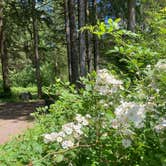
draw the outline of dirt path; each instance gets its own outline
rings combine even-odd
[[[44,105],[44,101],[40,100],[42,101],[30,102],[11,103],[0,103],[0,144],[2,144],[10,140],[11,138],[12,137],[22,133],[24,131],[28,128],[32,127],[33,125],[33,119],[30,115],[30,113],[34,112],[36,109],[36,107],[42,106]]]

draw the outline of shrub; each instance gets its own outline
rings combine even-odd
[[[48,115],[45,111],[47,108],[39,109],[34,115],[37,121],[35,128],[28,131],[21,137],[14,141],[7,144],[0,148],[1,155],[0,162],[5,165],[11,165],[14,161],[18,165],[76,165],[144,165],[151,166],[164,165],[166,161],[165,155],[166,155],[165,147],[166,141],[165,139],[166,133],[165,109],[164,102],[156,90],[151,84],[156,79],[152,80],[150,74],[146,82],[142,81],[141,84],[144,85],[142,89],[138,85],[141,94],[134,89],[128,91],[124,82],[113,75],[108,70],[104,69],[99,71],[96,78],[94,73],[86,78],[82,79],[82,81],[85,87],[77,92],[74,86],[70,86],[69,83],[64,83],[59,80],[57,80],[55,85],[51,88],[53,93],[59,96],[58,100],[50,106]],[[145,73],[152,73],[153,76],[156,76],[155,70],[146,69]],[[160,84],[160,79],[157,79],[156,84]],[[165,87],[159,86],[161,92]]]

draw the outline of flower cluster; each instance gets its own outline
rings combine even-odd
[[[122,145],[126,148],[130,147],[132,142],[131,141],[130,139],[122,139]]]
[[[122,126],[125,127],[129,127],[131,123],[135,126],[134,127],[138,128],[142,128],[144,126],[144,122],[146,115],[146,110],[144,105],[140,105],[133,102],[122,102],[121,105],[116,108],[115,111],[116,118],[113,121],[112,119],[111,126],[116,129],[117,129]]]
[[[166,65],[165,60],[160,60],[155,66],[155,68],[162,71],[166,71]]]
[[[135,128],[140,128],[144,127],[144,123],[146,116],[146,110],[145,105],[138,104],[133,102],[121,102],[121,105],[116,108],[114,113],[115,113],[116,118],[111,121],[111,128],[113,128],[117,130],[117,133],[121,135],[121,133],[124,137],[122,140],[122,145],[126,148],[130,147],[132,142],[132,136],[136,134],[135,132],[131,130],[131,128],[132,124]]]
[[[95,88],[101,95],[105,95],[110,94],[117,92],[118,89],[123,89],[122,85],[123,83],[122,81],[118,80],[112,75],[111,75],[107,69],[101,69],[103,70],[99,70],[97,74],[96,86]]]
[[[158,126],[157,124],[155,127],[155,129],[157,133],[159,133],[165,130],[166,130],[166,119],[162,118],[159,120]]]
[[[78,144],[79,139],[83,133],[82,129],[89,124],[88,119],[92,118],[91,117],[88,113],[85,117],[79,114],[77,114],[75,118],[75,122],[71,122],[63,125],[62,128],[63,129],[59,132],[53,132],[49,134],[44,134],[44,142],[47,143],[51,142],[55,142],[55,141],[59,143],[63,149],[67,149],[73,147],[76,141],[77,141]]]

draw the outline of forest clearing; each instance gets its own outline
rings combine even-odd
[[[166,0],[160,0],[0,0],[0,166],[126,166],[166,166]]]

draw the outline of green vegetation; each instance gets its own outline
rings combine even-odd
[[[166,145],[164,126],[166,121],[162,118],[165,116],[165,109],[164,102],[165,94],[161,92],[165,89],[165,81],[161,80],[165,77],[165,72],[162,72],[162,64],[157,64],[154,71],[150,69],[146,69],[146,81],[142,82],[132,89],[127,89],[126,85],[105,69],[101,70],[100,71],[97,77],[97,83],[95,80],[95,75],[93,74],[86,79],[81,80],[85,86],[86,85],[84,89],[80,89],[78,93],[73,86],[69,86],[69,83],[64,83],[57,79],[55,86],[51,90],[58,95],[59,94],[59,99],[49,108],[49,114],[45,112],[44,108],[38,110],[38,112],[34,113],[37,122],[35,127],[27,132],[23,135],[5,145],[1,146],[0,153],[1,151],[1,163],[5,165],[9,165],[14,162],[17,165],[25,165],[29,164],[36,165],[68,165],[69,162],[75,165],[106,165],[116,164],[121,165],[149,165],[153,166],[166,164],[166,158],[165,143]],[[62,143],[66,140],[71,141],[64,144]],[[156,72],[160,71],[160,74],[156,76]],[[72,126],[72,125],[75,125],[75,131]],[[78,127],[80,123],[82,126]],[[62,135],[64,132],[66,136]],[[152,80],[150,79],[154,76]]]
[[[40,9],[43,4],[47,9],[40,10],[34,7],[34,2],[23,4],[27,6],[23,8],[19,2],[15,4],[18,10],[18,16],[23,15],[26,21],[21,24],[26,30],[25,34],[20,34],[21,38],[15,38],[11,41],[14,43],[13,48],[19,48],[17,43],[22,44],[26,41],[25,35],[30,43],[29,47],[30,51],[14,51],[15,54],[19,53],[15,65],[10,62],[13,58],[10,48],[9,69],[8,77],[12,84],[10,87],[12,93],[11,98],[7,98],[7,101],[19,101],[19,95],[23,92],[30,92],[35,100],[40,96],[40,88],[42,88],[42,93],[49,99],[54,100],[53,104],[39,108],[32,114],[36,120],[35,126],[27,131],[22,135],[3,145],[0,145],[0,166],[12,166],[13,164],[17,166],[27,165],[38,166],[65,166],[69,165],[74,166],[166,166],[166,99],[166,33],[166,8],[163,0],[156,1],[152,0],[148,1],[144,0],[137,2],[134,0],[129,0],[128,3],[117,0],[112,2],[105,0],[97,2],[95,1],[87,1],[86,4],[81,0],[76,3],[74,0],[64,1],[64,3],[60,0],[48,2],[46,1],[36,2]],[[40,54],[40,66],[28,53],[35,53],[36,58],[39,52]],[[1,88],[6,95],[5,90],[8,86],[2,77],[2,82]],[[34,29],[32,33],[35,38],[30,39],[29,29]],[[14,17],[18,22],[13,22],[14,28],[20,25],[18,19]],[[110,14],[109,10],[111,10],[115,19],[107,18]],[[13,9],[11,4],[5,3],[10,6],[5,10]],[[38,27],[34,27],[36,19],[38,20]],[[38,41],[33,41],[37,36],[41,36]],[[65,16],[61,14],[65,7]],[[0,101],[4,102],[6,100],[4,96]],[[87,14],[82,13],[86,7]],[[63,43],[66,35],[67,43]],[[61,22],[65,18],[65,25]],[[5,76],[4,69],[1,74]],[[35,44],[35,51],[32,49]],[[28,58],[24,58],[26,53]],[[21,61],[21,66],[17,64]],[[12,17],[7,15],[8,19]],[[66,25],[66,34],[64,30]],[[57,8],[54,12],[51,11]],[[39,31],[37,35],[37,28]]]
[[[3,92],[1,92],[0,102],[18,102],[23,100],[19,98],[20,94],[26,92],[30,92],[32,95],[32,100],[38,99],[37,98],[37,89],[34,85],[34,87],[25,87],[27,88],[19,87],[12,87],[11,90],[12,93],[10,97],[6,96],[3,96]]]

